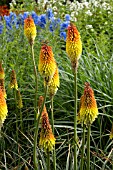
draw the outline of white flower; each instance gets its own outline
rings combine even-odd
[[[86,25],[86,29],[93,29],[93,26],[91,25]]]
[[[86,2],[82,3],[87,9],[89,6],[89,2]]]
[[[90,10],[89,10],[85,12],[87,15],[92,16],[92,14]]]

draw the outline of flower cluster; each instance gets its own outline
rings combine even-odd
[[[41,48],[40,52],[39,63],[38,68],[40,73],[44,78],[47,83],[50,81],[54,74],[56,67],[56,62],[53,56],[52,48],[51,47],[46,45],[45,43]]]
[[[18,88],[18,83],[17,82],[15,70],[12,70],[10,80],[10,85],[9,83],[10,88],[14,89],[16,93],[17,106],[19,109],[23,108],[22,97]]]
[[[84,93],[81,97],[80,102],[80,109],[78,114],[78,118],[79,122],[83,124],[83,123],[87,125],[92,124],[95,119],[96,118],[98,114],[98,110],[96,102],[94,95],[94,93],[92,89],[93,88],[91,88],[89,83],[85,83]]]
[[[66,42],[66,51],[70,59],[72,64],[72,68],[75,69],[77,69],[77,66],[78,60],[80,57],[82,53],[82,44],[80,34],[76,27],[77,26],[75,26],[71,23],[68,27]]]
[[[14,88],[14,89],[18,90],[18,84],[17,83],[15,70],[12,70],[11,74],[10,83],[10,88]]]
[[[0,86],[4,95],[5,99],[6,97],[6,93],[4,81],[5,75],[4,70],[2,66],[2,62],[0,60]]]
[[[5,85],[4,81],[5,83],[4,77],[5,79],[5,75],[4,70],[2,66],[2,61],[0,61],[0,130],[1,132],[1,127],[2,127],[7,115],[8,111],[6,101],[5,99],[6,97]]]
[[[28,16],[24,21],[24,33],[26,37],[27,37],[30,44],[30,45],[34,44],[34,42],[36,35],[36,27],[34,23],[34,21],[31,16]]]
[[[4,82],[4,79],[5,75],[4,70],[2,66],[2,62],[0,60],[0,131],[1,129],[1,128],[6,118],[8,112],[7,108],[6,99],[5,101],[6,94]]]
[[[41,116],[41,130],[40,135],[39,146],[44,149],[45,152],[50,151],[52,151],[54,146],[55,146],[55,138],[52,131],[51,126],[49,122],[49,119],[47,111],[45,105]],[[43,101],[44,100],[42,96],[40,96],[39,101],[39,105],[41,105]]]
[[[40,73],[44,78],[44,84],[47,85],[48,85],[48,90],[49,94],[51,97],[54,96],[57,91],[57,90],[59,86],[59,79],[58,68],[55,60],[54,57],[51,46],[48,46],[47,44],[43,44],[45,45],[42,45],[40,52],[39,60],[38,69]]]
[[[37,13],[33,11],[31,12],[24,12],[22,15],[21,13],[17,15],[16,13],[12,12],[10,12],[9,16],[6,16],[5,14],[4,18],[6,25],[7,30],[9,30],[13,29],[14,26],[17,30],[20,26],[24,26],[24,20],[29,16],[31,16],[34,21],[35,25],[36,25],[37,29],[43,29],[47,26],[45,25],[49,25],[49,30],[53,35],[56,29],[60,30],[59,31],[59,36],[65,40],[66,40],[66,29],[68,26],[70,22],[70,17],[67,13],[67,15],[65,15],[65,19],[63,23],[60,18],[55,18],[53,13],[52,10],[53,9],[48,9],[46,13],[46,14],[37,15]],[[2,34],[3,30],[3,23],[1,20],[0,25],[0,34]]]
[[[5,5],[1,6],[0,7],[0,16],[2,16],[2,17],[6,15],[7,17],[9,14],[9,10],[7,6]]]
[[[0,86],[0,130],[6,118],[8,112],[7,108],[6,99],[5,101],[4,95],[1,88]]]

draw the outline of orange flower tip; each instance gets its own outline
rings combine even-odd
[[[55,145],[55,138],[52,132],[51,126],[49,122],[49,119],[47,111],[46,110],[42,112],[41,119],[41,130],[40,135],[39,146],[44,149],[45,152],[50,151],[52,151]]]
[[[93,88],[91,88],[89,83],[85,83],[84,93],[81,97],[80,102],[80,109],[78,115],[78,121],[81,123],[83,123],[87,125],[92,124],[97,116],[98,116],[98,110],[96,102],[94,95],[94,93],[92,89]]]
[[[34,43],[34,42],[36,35],[36,28],[33,18],[30,16],[28,16],[24,21],[24,33],[26,37],[27,37],[30,44],[31,45],[35,44]]]
[[[67,29],[67,33],[66,44],[66,51],[68,55],[68,56],[70,59],[72,64],[72,68],[76,70],[77,70],[78,62],[79,59],[82,53],[82,44],[80,34],[76,27],[77,26],[75,26],[72,24],[70,24]]]
[[[4,95],[1,88],[0,89],[0,120],[1,124],[3,124],[6,118],[8,111],[6,101],[4,97]]]
[[[44,101],[44,97],[42,96],[39,97],[38,106],[40,111],[40,107],[41,108]],[[44,104],[43,111],[44,112],[48,112],[46,110],[46,106]]]
[[[55,72],[56,66],[56,62],[53,56],[53,54],[51,46],[48,46],[45,44],[41,47],[40,54],[38,68],[38,69],[40,73],[44,78],[47,84],[49,83],[49,82],[52,78]]]
[[[9,84],[10,88],[14,88],[14,89],[18,90],[18,86],[16,78],[16,74],[14,70],[12,70],[11,75],[10,82],[10,86]]]
[[[44,97],[42,96],[39,97],[38,106],[41,107],[44,100]]]

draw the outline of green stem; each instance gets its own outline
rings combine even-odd
[[[23,133],[23,121],[21,109],[19,109],[20,113],[20,122],[21,130]]]
[[[34,47],[32,43],[31,48],[31,50],[33,62],[34,68],[35,82],[35,93],[34,106],[35,111],[34,118],[36,124],[37,109],[37,98],[38,84],[38,78],[37,80],[38,75],[35,61],[34,52]]]
[[[14,88],[13,90],[14,94],[15,106],[16,118],[16,132],[17,144],[18,142],[18,115],[17,106],[17,102],[16,89]]]
[[[77,170],[77,68],[74,72],[74,83],[75,87],[73,88],[75,88],[74,95],[75,99],[74,108],[74,170]]]
[[[90,170],[90,133],[91,125],[89,123],[88,127],[87,138],[87,170]]]
[[[35,170],[38,170],[38,164],[36,150],[37,144],[37,140],[39,128],[39,124],[41,115],[43,110],[46,99],[47,92],[48,86],[46,85],[45,93],[44,96],[44,100],[41,107],[40,112],[36,121],[35,126],[34,138],[34,142],[33,155],[34,166]]]
[[[53,96],[51,99],[51,115],[52,129],[54,135],[54,121],[53,108]],[[56,155],[55,148],[54,146],[53,153],[53,164],[54,170],[56,170]]]
[[[81,157],[81,161],[80,170],[83,170],[84,166],[84,152],[85,138],[85,125],[83,123],[83,131],[82,144],[82,148]]]
[[[50,170],[50,153],[51,152],[47,151],[47,170]]]

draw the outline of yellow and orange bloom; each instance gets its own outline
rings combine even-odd
[[[14,88],[14,89],[18,90],[18,86],[16,78],[16,74],[14,70],[13,69],[11,73],[10,84],[10,88]]]
[[[24,33],[28,40],[31,46],[32,44],[33,46],[34,42],[36,35],[36,28],[33,18],[30,16],[28,16],[24,21]]]
[[[0,129],[3,124],[6,118],[8,111],[6,101],[4,97],[4,95],[1,88],[0,89]]]
[[[78,118],[79,122],[83,124],[88,125],[93,123],[98,114],[98,110],[96,101],[94,96],[94,92],[93,92],[92,88],[91,88],[89,83],[85,83],[84,93],[81,97],[80,102],[80,109],[78,114]]]
[[[0,16],[2,16],[2,17],[6,15],[7,16],[9,16],[10,12],[10,11],[6,5],[2,5],[1,7],[0,5]]]
[[[39,60],[38,69],[40,73],[44,78],[46,82],[46,83],[50,83],[49,82],[52,78],[55,72],[56,68],[56,62],[53,55],[52,49],[51,47],[46,45],[45,43],[41,48],[40,53]]]
[[[49,119],[47,111],[45,105],[41,116],[41,130],[40,135],[39,146],[44,149],[45,152],[50,151],[52,151],[55,145],[55,138],[52,132],[51,126],[49,122]],[[43,101],[43,97],[41,96],[39,100],[41,100],[41,102]]]
[[[66,51],[67,53],[69,58],[70,58],[72,65],[73,69],[77,69],[77,67],[78,61],[82,53],[82,43],[79,31],[77,30],[76,25],[75,27],[72,23],[68,26],[67,31],[66,46]]]
[[[112,122],[112,126],[110,134],[110,139],[113,139],[113,124]]]
[[[6,97],[6,93],[4,81],[5,75],[4,70],[2,66],[2,62],[0,62],[0,86],[3,92],[5,99]]]
[[[22,96],[21,95],[19,90],[16,91],[17,102],[17,106],[19,109],[23,108]]]
[[[60,85],[59,76],[58,68],[57,66],[54,74],[48,85],[48,92],[50,96],[51,97],[55,95]]]

